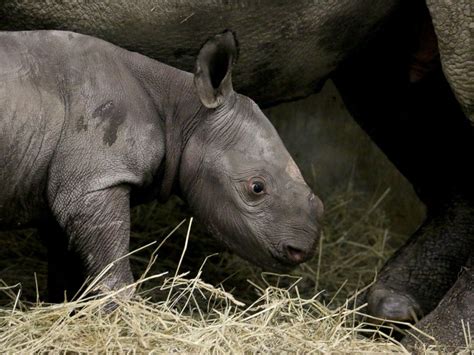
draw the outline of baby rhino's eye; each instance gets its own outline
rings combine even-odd
[[[265,188],[264,183],[261,181],[253,181],[251,184],[251,188],[253,193],[258,195],[263,193]]]

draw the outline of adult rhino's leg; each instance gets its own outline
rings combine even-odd
[[[345,63],[335,75],[335,82],[348,108],[359,123],[410,181],[427,208],[427,218],[422,226],[399,252],[394,255],[381,271],[377,282],[368,293],[369,308],[374,314],[387,318],[406,320],[422,316],[434,308],[454,282],[473,245],[474,231],[474,199],[472,193],[473,176],[470,167],[474,150],[474,133],[444,77],[439,63],[424,74],[417,83],[410,83],[410,73],[414,53],[417,49],[418,17],[427,9],[422,7],[411,9],[415,2],[405,3],[409,8],[392,19],[391,23],[379,37],[365,50],[358,53]]]
[[[474,71],[472,35],[474,19],[471,0],[426,0],[431,15],[438,40],[439,50],[444,73],[464,111],[470,120],[474,123],[474,86],[472,81],[474,76]]]
[[[370,289],[367,299],[369,313],[375,316],[388,319],[404,321],[411,321],[421,318],[435,308],[439,301],[450,288],[456,280],[460,270],[465,263],[474,248],[474,239],[472,235],[474,228],[474,205],[461,198],[455,198],[431,212],[427,219],[404,246],[388,261],[382,269],[375,285]]]
[[[439,342],[449,347],[447,350],[456,352],[456,348],[465,348],[472,339],[467,338],[473,334],[468,331],[469,327],[472,329],[474,322],[474,256],[471,251],[471,255],[467,264],[461,272],[456,282],[433,311],[416,324],[419,329],[432,336]],[[413,336],[409,335],[403,339],[402,344],[411,349],[416,347],[418,341]],[[425,344],[432,342],[432,339],[421,335],[418,333],[413,333]]]
[[[68,247],[68,238],[66,234],[59,226],[56,221],[50,220],[40,226],[39,231],[40,237],[46,245],[48,250],[48,294],[47,301],[55,303],[62,302],[66,299],[71,300],[75,295],[82,285],[84,281],[82,262],[79,256]]]

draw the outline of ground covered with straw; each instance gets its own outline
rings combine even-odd
[[[43,302],[46,283],[46,252],[33,231],[3,233],[0,239],[0,306],[0,349],[1,353],[64,352],[136,353],[153,352],[231,353],[254,352],[407,352],[385,327],[370,328],[360,322],[364,307],[354,308],[354,293],[372,281],[377,270],[406,237],[392,234],[389,229],[390,223],[380,207],[383,203],[384,194],[365,204],[358,203],[359,197],[351,191],[343,191],[326,200],[326,220],[317,258],[287,275],[265,273],[228,252],[209,237],[200,225],[189,218],[189,213],[181,201],[174,199],[165,206],[154,204],[134,209],[131,260],[137,282],[129,287],[136,288],[136,297],[126,302],[117,300],[115,292],[100,298],[88,298],[86,290],[93,288],[97,280],[91,280],[84,291],[70,302],[52,305]],[[103,311],[111,305],[118,306],[112,313]],[[420,349],[426,352],[440,348],[424,346]],[[418,332],[408,326],[413,335]]]

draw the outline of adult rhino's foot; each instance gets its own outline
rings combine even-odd
[[[456,280],[461,268],[465,264],[470,252],[474,247],[474,209],[472,204],[458,198],[445,203],[429,216],[426,222],[394,256],[385,265],[380,272],[377,282],[367,291],[368,312],[374,316],[390,320],[416,322],[434,309]]]
[[[377,284],[376,287],[371,289],[367,299],[368,307],[368,313],[376,317],[398,321],[404,321],[409,322],[417,319],[421,313],[421,308],[417,301],[408,294],[404,294],[398,291],[392,289],[384,285]]]
[[[422,336],[417,332],[413,331],[403,339],[402,344],[410,350],[416,349],[428,344],[439,344],[445,346],[447,351],[454,351],[474,346],[472,342],[472,330],[470,335],[468,328],[473,329],[474,321],[474,269],[471,256],[470,264],[463,269],[458,279],[439,304],[433,311],[416,324],[417,329],[433,337]]]

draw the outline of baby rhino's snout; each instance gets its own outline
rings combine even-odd
[[[299,264],[309,260],[314,256],[316,244],[319,239],[320,233],[318,223],[322,216],[324,208],[321,200],[311,192],[308,197],[309,213],[309,219],[307,229],[308,232],[298,236],[291,240],[286,241],[282,244],[283,254],[291,264]]]

